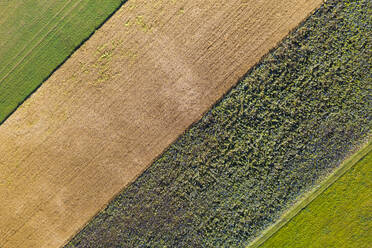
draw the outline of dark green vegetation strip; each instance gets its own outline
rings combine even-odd
[[[124,0],[41,0],[33,1],[11,0],[0,4],[0,115],[0,124],[31,94],[87,39],[126,1]]]
[[[277,220],[296,198],[318,183],[320,179],[331,172],[360,145],[365,142],[371,132],[372,122],[372,108],[370,66],[371,62],[369,37],[371,28],[371,17],[368,13],[369,0],[354,1],[329,1],[314,14],[248,73],[246,77],[202,118],[183,135],[143,174],[117,197],[70,242],[66,247],[243,247],[262,230]]]
[[[372,242],[371,229],[372,231],[372,202],[371,198],[372,194],[372,152],[371,152],[361,160],[350,170],[315,200],[268,240],[261,247],[269,248],[296,247],[300,248],[307,247],[368,247]]]

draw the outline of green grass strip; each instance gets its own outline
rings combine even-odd
[[[248,246],[248,248],[255,248],[260,247],[270,238],[302,211],[319,196],[332,185],[338,180],[355,165],[367,155],[372,149],[372,143],[371,141],[357,152],[347,159],[327,178],[320,184],[308,193],[306,194],[273,225],[265,231]],[[274,247],[272,246],[262,246],[265,247]],[[301,230],[297,230],[297,232],[301,232]]]
[[[56,70],[118,9],[127,0],[107,0],[103,1],[89,0],[39,0],[31,1],[13,0],[0,4],[0,65],[0,125],[34,92],[38,89],[47,78]]]

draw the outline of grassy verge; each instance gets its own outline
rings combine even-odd
[[[125,0],[107,0],[103,1],[87,0],[49,0],[25,1],[17,0],[15,1],[5,1],[0,7],[0,50],[0,124],[33,92],[37,89],[48,76],[53,72],[110,16]]]
[[[363,170],[368,174],[367,170],[371,169],[369,163],[372,162],[372,142],[364,147],[359,151],[349,158],[338,168],[323,182],[307,194],[303,196],[301,200],[297,203],[272,226],[268,229],[248,246],[249,248],[264,247],[286,247],[291,246],[296,247],[304,247],[297,245],[301,244],[309,247],[314,244],[313,242],[319,239],[320,234],[312,235],[308,231],[316,226],[318,230],[330,228],[327,226],[320,226],[319,223],[326,225],[328,221],[336,224],[336,228],[340,225],[345,225],[346,216],[338,215],[339,219],[333,219],[334,213],[343,208],[350,208],[352,212],[357,212],[362,210],[357,208],[360,204],[359,199],[356,195],[346,194],[347,197],[341,198],[346,193],[342,191],[349,190],[351,192],[357,191],[366,195],[371,195],[371,191],[365,188],[366,181],[367,177],[361,177],[360,180],[346,183],[352,188],[346,189],[340,186],[344,181],[351,180],[355,173],[361,173],[362,165],[368,167]],[[291,231],[288,230],[278,231],[286,225],[292,225]],[[328,199],[321,194],[329,195],[331,191],[335,198]],[[294,217],[304,211],[307,212],[306,217]],[[295,236],[308,239],[305,245],[303,241],[299,241]],[[358,168],[352,172],[348,172],[354,165]],[[328,220],[322,219],[318,216],[324,216],[328,214]],[[326,201],[329,208],[319,208],[320,205],[324,207]],[[308,209],[322,210],[318,213]],[[301,225],[293,224],[290,222],[301,223]],[[301,226],[307,222],[308,227]],[[311,203],[318,197],[321,199]],[[329,235],[328,231],[325,235]],[[280,243],[277,239],[281,239]],[[344,215],[347,212],[343,211]]]
[[[247,74],[245,78],[205,115],[172,145],[153,165],[115,199],[80,232],[66,247],[243,247],[263,230],[279,219],[283,212],[293,204],[297,198],[319,183],[322,178],[333,171],[369,137],[372,125],[370,69],[371,59],[368,40],[371,27],[371,17],[368,13],[370,1],[365,0],[351,1],[329,0]]]
[[[350,170],[312,202],[298,213],[294,218],[259,247],[350,247],[369,247],[372,241],[370,234],[372,227],[372,205],[371,201],[372,189],[372,152],[369,152]]]

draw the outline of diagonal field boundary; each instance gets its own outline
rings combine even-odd
[[[139,176],[164,150],[233,86],[253,66],[305,18],[321,4],[321,0],[256,1],[226,0],[217,2],[201,0],[189,1],[142,1],[130,0],[109,20],[42,85],[0,128],[0,180],[4,182],[0,187],[0,244],[1,248],[20,247],[57,247],[62,245],[83,226],[119,192]]]
[[[50,5],[44,5],[39,14],[46,13],[47,15],[43,17],[37,15],[30,20],[31,14],[27,12],[27,6],[15,7],[18,12],[14,12],[14,8],[6,15],[9,17],[19,17],[27,14],[29,20],[26,26],[16,28],[17,21],[13,24],[7,22],[7,33],[3,27],[2,31],[6,36],[13,33],[13,29],[28,33],[24,36],[18,32],[18,36],[15,37],[19,48],[12,52],[9,52],[14,45],[9,46],[7,39],[0,39],[6,46],[1,53],[4,58],[3,64],[0,70],[0,112],[0,125],[2,125],[17,108],[21,105],[59,68],[63,65],[65,61],[89,39],[127,0],[110,0],[100,3],[91,0],[81,1],[69,1],[59,1],[59,4],[50,9]],[[36,10],[36,7],[30,9],[31,12]],[[83,20],[84,25],[78,25]],[[56,27],[54,24],[56,23],[61,26]],[[34,29],[35,33],[30,31]]]
[[[333,172],[322,182],[318,185],[314,187],[311,191],[304,195],[285,213],[282,216],[277,222],[268,228],[259,236],[250,243],[246,248],[257,248],[259,247],[272,236],[290,221],[305,208],[320,195],[348,171],[359,161],[369,153],[372,149],[372,140],[370,139],[367,143],[363,145],[360,149],[348,158]]]
[[[47,36],[57,27],[60,23],[81,1],[79,1],[64,15],[57,21],[54,20],[65,10],[65,9],[71,1],[71,0],[66,2],[58,12],[46,23],[44,27],[39,30],[29,41],[13,58],[13,60],[9,60],[7,64],[2,66],[4,67],[0,70],[0,76],[6,68],[12,63],[19,58],[21,54],[27,50],[27,48],[31,46],[31,47],[26,53],[23,57],[21,57],[19,61],[6,73],[4,75],[0,80],[0,84],[23,62],[40,43],[44,41]],[[53,21],[57,23],[49,29],[46,33],[46,34],[41,37],[36,43],[35,39],[39,37],[40,35]],[[34,44],[33,46],[31,45]]]

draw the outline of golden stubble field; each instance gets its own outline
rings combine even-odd
[[[196,121],[266,53],[272,48],[317,7],[321,5],[322,0],[289,0],[285,1],[267,0],[228,0],[218,1],[194,0],[140,1],[130,0],[58,70],[45,82],[43,86],[16,111],[0,128],[0,247],[60,247],[80,229],[122,189],[131,182],[189,126]]]

